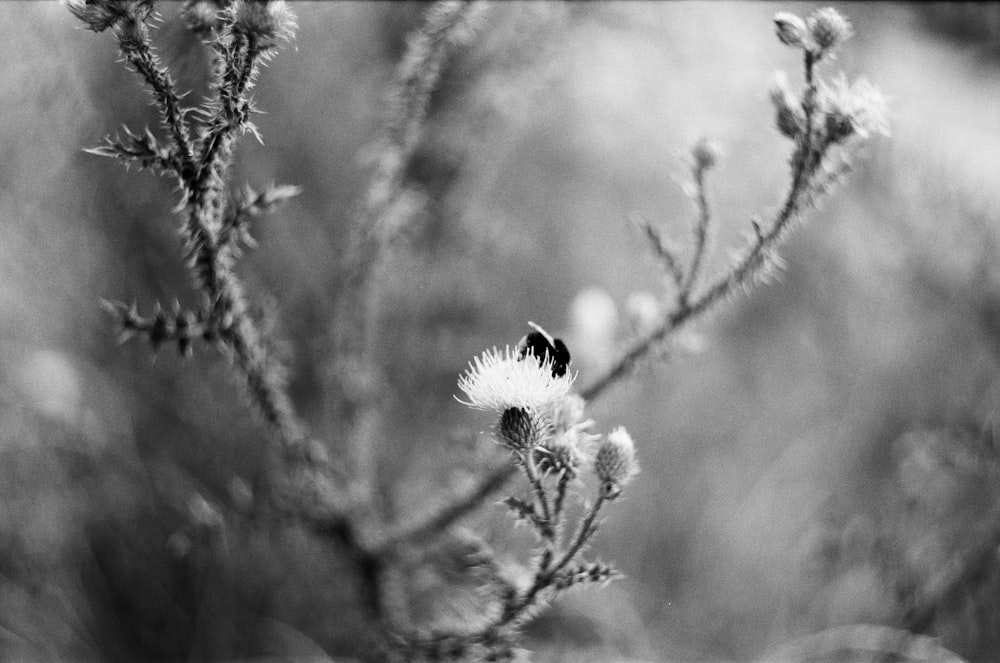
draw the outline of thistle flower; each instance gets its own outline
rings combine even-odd
[[[594,461],[594,471],[601,483],[601,493],[607,499],[615,499],[623,489],[639,472],[639,466],[636,456],[633,440],[624,427],[620,426],[612,431],[598,448]]]
[[[832,7],[828,7],[816,11],[806,20],[806,26],[819,51],[820,55],[837,48],[854,34],[853,29],[849,21]]]
[[[827,129],[839,127],[829,138],[835,143],[854,133],[863,138],[875,133],[888,136],[890,132],[885,98],[881,91],[866,79],[862,78],[851,84],[842,72],[831,83],[821,82],[818,90],[817,101],[818,108],[828,116]],[[850,121],[850,131],[846,131],[847,121]]]
[[[467,395],[468,401],[458,400],[462,403],[476,409],[502,412],[510,408],[538,409],[567,395],[575,377],[569,374],[557,376],[552,373],[552,358],[547,358],[543,361],[536,361],[534,357],[522,359],[517,350],[513,350],[508,346],[502,352],[495,348],[488,350],[471,362],[466,372],[459,378],[458,387]]]

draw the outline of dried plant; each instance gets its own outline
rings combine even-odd
[[[203,38],[211,56],[210,99],[191,107],[151,45],[156,18],[153,0],[70,0],[68,8],[94,32],[112,32],[125,63],[142,78],[160,118],[157,131],[125,129],[89,152],[176,179],[180,193],[179,210],[185,255],[202,301],[197,309],[155,307],[145,316],[134,303],[106,302],[126,337],[144,336],[155,348],[174,343],[187,356],[198,339],[211,344],[231,358],[246,387],[249,400],[282,452],[283,466],[273,470],[271,490],[254,495],[256,510],[299,521],[340,547],[358,579],[359,602],[377,637],[370,658],[388,660],[511,660],[517,653],[519,629],[560,593],[574,586],[611,581],[620,574],[612,565],[584,557],[607,505],[621,498],[639,470],[635,443],[623,426],[598,435],[585,407],[622,379],[674,333],[780,267],[776,251],[796,221],[845,172],[850,148],[875,133],[887,133],[883,99],[870,83],[821,78],[817,68],[852,35],[851,25],[833,9],[822,9],[806,19],[782,12],[774,19],[779,39],[804,57],[804,88],[794,93],[782,76],[771,91],[778,131],[792,143],[788,191],[770,218],[752,220],[750,240],[733,262],[717,274],[706,274],[714,220],[708,200],[707,178],[720,159],[717,148],[705,139],[691,149],[690,164],[695,217],[690,238],[679,247],[658,226],[639,222],[666,274],[671,288],[655,300],[649,322],[607,371],[575,394],[570,349],[536,325],[514,348],[488,350],[472,362],[457,384],[466,405],[496,414],[492,437],[509,455],[508,462],[483,469],[473,485],[432,509],[385,522],[373,506],[371,420],[379,415],[379,364],[372,347],[377,278],[385,254],[407,220],[410,207],[406,168],[421,140],[429,102],[449,56],[485,23],[481,3],[447,0],[429,5],[423,25],[410,37],[396,77],[390,115],[373,163],[370,183],[357,212],[334,321],[331,393],[348,473],[334,473],[323,443],[306,430],[289,397],[285,369],[268,349],[273,343],[249,314],[248,291],[234,269],[244,247],[254,248],[249,221],[299,193],[297,186],[271,186],[259,192],[246,185],[231,193],[230,168],[238,137],[258,133],[251,120],[256,108],[251,94],[263,64],[294,36],[295,18],[284,0],[187,0],[182,11],[188,27]],[[387,596],[399,590],[398,571],[404,559],[443,542],[465,549],[464,573],[480,590],[481,607],[457,624],[417,623],[394,612]],[[519,473],[525,485],[502,500],[517,522],[526,525],[535,541],[528,568],[509,569],[480,537],[456,525],[511,482]]]

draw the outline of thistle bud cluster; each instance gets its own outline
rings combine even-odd
[[[806,146],[807,151],[824,151],[827,147],[844,142],[852,136],[866,138],[873,133],[889,134],[885,100],[880,91],[863,78],[851,84],[842,74],[829,83],[814,77],[814,65],[826,54],[831,53],[854,34],[851,24],[833,8],[824,8],[815,12],[805,20],[787,12],[778,13],[774,19],[777,37],[784,44],[801,49],[805,52],[807,88],[799,95],[793,94],[783,73],[778,73],[768,94],[775,109],[775,125],[781,134]],[[808,162],[819,163],[815,157]]]
[[[816,11],[805,20],[798,16],[787,12],[780,12],[774,16],[775,33],[780,42],[788,46],[802,49],[818,60],[827,54],[831,54],[842,44],[854,34],[850,22],[832,7],[828,7]]]

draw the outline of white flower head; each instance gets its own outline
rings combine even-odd
[[[492,348],[470,362],[468,370],[458,379],[458,386],[465,394],[468,400],[457,399],[464,404],[476,409],[502,412],[510,408],[538,409],[567,395],[576,375],[567,374],[559,376],[553,375],[552,360],[548,357],[541,361],[531,355],[522,358],[519,352],[507,346],[503,351]]]
[[[829,83],[821,81],[818,92],[818,104],[821,110],[830,115],[846,117],[850,119],[853,132],[863,139],[874,133],[890,136],[890,128],[887,116],[887,102],[881,91],[867,79],[861,77],[852,84],[842,72]]]

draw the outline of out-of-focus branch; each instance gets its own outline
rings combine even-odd
[[[386,555],[393,548],[403,543],[410,545],[418,545],[440,535],[465,516],[469,515],[478,508],[492,495],[501,489],[517,472],[517,466],[510,463],[504,464],[484,473],[473,487],[446,499],[444,504],[424,516],[416,518],[412,523],[408,517],[407,522],[387,527],[385,533],[372,547],[373,552]]]

